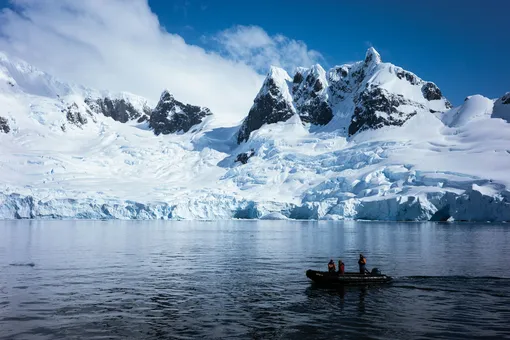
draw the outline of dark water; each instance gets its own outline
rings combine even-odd
[[[7,339],[314,339],[340,338],[347,339],[510,339],[510,225],[361,223],[243,222],[76,222],[52,221],[0,222],[0,339]],[[315,288],[305,276],[305,270],[311,268],[324,270],[329,259],[343,259],[347,270],[355,270],[357,257],[361,251],[368,257],[368,268],[377,267],[396,279],[391,285],[347,288],[343,291]]]

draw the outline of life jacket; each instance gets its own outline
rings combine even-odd
[[[340,263],[339,266],[339,272],[340,274],[344,274],[345,270],[345,268],[344,263]]]
[[[335,264],[333,263],[328,263],[328,270],[332,271],[330,270],[335,270],[336,268],[335,269]]]

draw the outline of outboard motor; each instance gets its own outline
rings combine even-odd
[[[379,269],[377,268],[373,268],[371,272],[371,275],[382,275]]]

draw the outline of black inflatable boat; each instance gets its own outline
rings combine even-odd
[[[352,285],[361,284],[384,283],[390,282],[392,279],[391,277],[380,273],[375,267],[372,272],[364,274],[358,273],[352,273],[347,272],[341,275],[337,272],[329,272],[309,270],[306,271],[306,276],[313,281],[318,284],[333,285]]]

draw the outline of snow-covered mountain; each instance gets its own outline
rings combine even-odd
[[[328,127],[336,129],[344,136],[351,136],[361,131],[395,125],[400,126],[420,112],[444,112],[452,106],[444,97],[439,89],[433,82],[425,82],[412,73],[388,63],[383,63],[379,54],[374,48],[369,48],[363,61],[348,65],[336,66],[327,72],[319,65],[314,65],[310,69],[298,68],[292,79],[283,69],[272,67],[253,105],[238,134],[239,144],[249,138],[249,134],[263,125],[286,120],[296,113],[304,123],[318,125],[331,125]]]
[[[188,132],[193,127],[195,127],[203,122],[207,116],[213,115],[208,108],[195,106],[188,104],[184,104],[178,101],[166,90],[163,92],[157,105],[150,115],[149,125],[154,131],[156,135],[163,134],[167,134],[181,132]]]
[[[292,79],[283,69],[272,67],[247,116],[240,126],[220,127],[210,109],[180,102],[165,89],[157,103],[132,94],[95,90],[61,81],[17,59],[0,54],[0,218],[78,218],[211,219],[249,218],[430,220],[510,221],[510,93],[494,100],[478,95],[469,96],[460,107],[453,108],[435,84],[382,60],[378,52],[371,48],[363,61],[335,67],[326,72],[320,65],[297,69]]]

